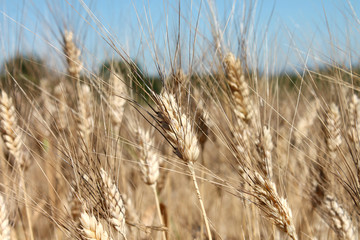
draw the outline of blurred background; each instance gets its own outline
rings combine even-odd
[[[53,69],[64,71],[65,65],[62,57],[61,34],[65,29],[72,30],[75,34],[76,42],[82,50],[84,64],[88,70],[97,72],[107,60],[117,58],[130,58],[139,65],[146,74],[155,75],[168,72],[172,64],[176,48],[180,48],[182,68],[205,72],[204,66],[200,66],[195,63],[207,59],[214,59],[206,54],[216,48],[216,37],[221,43],[221,47],[247,57],[248,65],[252,68],[272,74],[302,69],[306,66],[311,68],[322,67],[335,61],[345,65],[358,65],[359,35],[360,24],[359,15],[360,1],[339,1],[286,0],[270,1],[168,1],[164,0],[148,1],[115,1],[111,0],[99,1],[67,0],[57,1],[41,0],[23,1],[4,0],[0,2],[1,21],[0,19],[1,48],[0,61],[2,65],[16,56],[26,56],[33,61],[46,59],[46,65]]]

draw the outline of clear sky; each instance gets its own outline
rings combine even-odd
[[[190,0],[96,0],[90,1],[78,0],[3,0],[0,3],[0,47],[2,52],[0,61],[19,52],[34,53],[46,58],[50,64],[58,65],[61,60],[60,32],[65,28],[72,29],[76,34],[77,43],[81,46],[86,64],[89,68],[96,66],[105,59],[118,56],[105,40],[112,40],[117,49],[142,63],[145,69],[152,74],[155,70],[155,62],[160,62],[163,67],[169,66],[169,60],[174,52],[179,23],[179,5],[180,7],[180,23],[182,47],[184,54],[184,65],[189,65],[195,61],[190,57],[193,50],[192,42],[196,39],[195,55],[198,60],[209,48],[208,44],[212,41],[211,26],[211,9],[208,1]],[[248,37],[249,55],[256,56],[251,62],[255,65],[278,71],[285,69],[301,68],[305,62],[311,66],[318,57],[325,62],[331,59],[344,62],[357,61],[360,48],[358,43],[360,23],[356,15],[360,13],[360,1],[340,0],[258,0],[250,18],[252,27]],[[244,1],[219,0],[214,2],[214,9],[226,48],[239,53],[237,40],[241,34],[242,25]],[[251,3],[247,0],[246,7],[248,13]]]

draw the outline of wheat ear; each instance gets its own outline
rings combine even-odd
[[[101,168],[100,171],[101,178],[104,185],[103,191],[105,196],[104,197],[106,205],[109,210],[110,216],[109,221],[114,227],[117,231],[125,237],[125,207],[120,193],[117,187],[105,170]]]
[[[191,174],[201,208],[201,211],[203,216],[209,239],[211,240],[212,238],[211,232],[202,198],[197,184],[195,172],[194,168],[194,164],[197,159],[199,155],[199,151],[198,140],[196,135],[193,131],[193,127],[190,120],[187,115],[181,112],[181,108],[178,106],[174,95],[166,92],[163,92],[154,99],[159,109],[158,116],[160,121],[169,141],[172,143],[175,148],[175,152],[187,165]]]
[[[297,129],[294,133],[295,143],[296,145],[300,145],[302,142],[304,138],[305,140],[308,136],[309,130],[310,128],[314,123],[318,116],[318,110],[320,107],[319,99],[318,101],[317,99],[312,101],[309,105],[310,109],[305,114],[299,121],[296,126],[296,130]]]
[[[10,99],[6,93],[7,92],[2,91],[0,102],[0,112],[1,122],[2,136],[4,140],[6,146],[11,155],[14,157],[16,166],[18,167],[20,175],[20,184],[23,189],[24,193],[24,201],[26,214],[29,227],[30,236],[31,240],[35,239],[33,236],[32,223],[30,214],[30,210],[28,206],[28,200],[26,191],[24,171],[24,160],[22,157],[22,142],[20,129],[17,123],[17,118],[14,105],[13,105],[11,97]]]
[[[143,128],[139,127],[135,130],[137,141],[140,147],[139,158],[139,163],[143,178],[144,182],[151,187],[155,198],[157,210],[159,218],[161,225],[164,225],[160,208],[160,204],[156,188],[157,182],[159,175],[159,161],[160,157],[154,149],[152,148],[153,142],[149,131],[145,131]],[[162,232],[163,236],[163,239],[166,239],[166,236],[165,232]]]
[[[341,134],[340,129],[341,121],[341,117],[338,108],[335,103],[332,103],[327,113],[326,124],[326,138],[327,148],[328,148],[332,164],[333,164],[333,162],[336,158],[337,154],[337,150],[340,146],[342,142]]]
[[[64,47],[63,50],[66,57],[66,59],[68,66],[67,70],[70,76],[76,79],[79,79],[82,68],[83,67],[82,63],[79,59],[80,55],[81,55],[81,51],[78,49],[73,41],[73,33],[70,31],[65,31],[63,38],[64,43]]]
[[[139,156],[139,163],[142,174],[143,181],[148,185],[152,185],[156,183],[158,179],[159,175],[159,160],[160,156],[157,153],[152,147],[153,143],[152,139],[150,135],[150,132],[138,127],[135,131],[137,142],[138,143],[140,148],[139,151],[138,158]]]
[[[135,208],[130,198],[125,194],[122,195],[122,196],[124,204],[126,211],[126,219],[132,223],[138,224],[140,222],[140,218],[137,213]]]
[[[265,126],[264,125],[262,134],[259,138],[256,143],[257,150],[261,158],[259,165],[261,170],[268,179],[272,179],[273,174],[272,167],[272,157],[271,153],[273,149],[273,145],[271,133],[269,128]]]
[[[126,101],[127,100],[123,98],[127,96],[127,89],[125,84],[122,79],[122,75],[116,74],[115,72],[111,71],[110,78],[109,80],[111,89],[110,90],[108,102],[109,102],[109,113],[112,124],[114,128],[114,133],[118,133],[122,120],[123,120],[124,108]]]
[[[65,88],[63,84],[61,83],[59,83],[54,89],[54,97],[56,98],[57,102],[57,108],[56,115],[57,113],[56,120],[56,126],[59,131],[64,131],[67,127],[68,123],[67,118],[67,105],[65,95]]]
[[[85,210],[81,215],[80,219],[81,225],[81,235],[82,235],[84,239],[91,240],[110,240],[112,239],[105,230],[100,222],[91,214],[88,214]]]
[[[11,239],[10,235],[10,231],[11,231],[9,223],[7,210],[5,202],[3,196],[0,195],[0,239],[6,240],[10,240]]]
[[[235,56],[230,52],[225,58],[225,64],[226,74],[227,78],[226,79],[230,88],[235,104],[234,105],[234,112],[238,120],[244,121],[248,124],[253,124],[254,119],[253,118],[254,113],[253,110],[253,105],[250,97],[250,93],[248,85],[245,80],[245,77],[243,73],[240,60],[235,58]]]
[[[293,222],[291,210],[288,205],[286,199],[279,197],[275,185],[272,181],[268,179],[264,179],[259,173],[255,172],[253,176],[253,186],[254,196],[260,209],[264,212],[267,217],[272,220],[275,225],[289,236],[291,239],[296,240],[297,236]]]
[[[1,108],[0,116],[1,118],[1,125],[2,135],[5,145],[8,150],[10,154],[14,159],[14,163],[22,169],[24,166],[24,162],[21,155],[22,142],[20,129],[17,124],[17,120],[16,111],[11,98],[9,98],[7,94],[2,90],[1,102],[0,100]]]
[[[79,85],[78,92],[78,112],[79,114],[78,119],[78,123],[77,125],[79,130],[79,134],[81,138],[81,141],[83,141],[87,147],[91,147],[91,135],[93,131],[94,127],[94,121],[92,113],[93,105],[93,101],[91,91],[89,86],[85,85]]]
[[[356,239],[355,236],[354,227],[353,225],[350,217],[346,210],[340,205],[338,204],[337,200],[333,197],[329,195],[327,195],[324,200],[324,206],[328,215],[330,216],[330,225],[334,230],[338,236],[339,238],[344,239],[351,240]]]

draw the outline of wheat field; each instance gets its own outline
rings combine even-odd
[[[30,31],[34,38],[41,38],[51,51],[40,59],[29,54],[9,56],[4,49],[5,63],[1,71],[0,122],[1,131],[0,166],[0,239],[97,239],[294,239],[359,239],[360,193],[360,73],[355,63],[324,57],[318,59],[312,67],[292,68],[291,72],[273,72],[270,58],[260,65],[262,53],[255,53],[252,39],[258,33],[250,20],[257,1],[238,1],[236,7],[245,9],[239,25],[235,24],[238,19],[229,17],[232,27],[242,29],[238,41],[232,42],[224,27],[218,21],[210,0],[203,4],[208,11],[210,32],[202,32],[201,24],[194,26],[186,24],[186,18],[180,1],[173,5],[179,21],[175,34],[168,29],[164,37],[169,45],[164,56],[157,46],[155,30],[148,26],[150,44],[144,47],[154,47],[153,63],[156,69],[152,75],[142,68],[93,13],[83,1],[63,1],[65,6],[74,18],[85,20],[80,29],[68,14],[58,16],[58,28],[51,29],[55,34],[42,38],[41,33]],[[96,62],[96,53],[85,47],[84,29],[96,29],[96,40],[110,47],[106,62],[99,68],[90,66]],[[356,48],[338,46],[331,33],[328,41],[333,51],[332,56],[342,53],[357,56]],[[20,29],[29,30],[25,22],[12,19],[2,10],[3,26],[13,21]],[[49,12],[55,16],[62,5],[49,1]],[[63,65],[58,69],[51,63]]]

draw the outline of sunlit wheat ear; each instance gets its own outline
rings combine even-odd
[[[233,110],[238,121],[242,120],[243,121],[250,125],[254,124],[254,114],[252,100],[251,102],[249,87],[245,79],[244,73],[243,73],[240,60],[235,58],[235,56],[230,52],[225,58],[224,62],[226,71],[226,79],[231,91],[234,102],[234,108]],[[238,124],[242,124],[241,122]]]
[[[110,238],[108,234],[100,222],[91,214],[88,214],[85,210],[81,215],[80,219],[81,225],[81,235],[84,239],[89,240],[110,240],[113,238]]]
[[[303,141],[303,139],[307,139],[310,127],[314,124],[314,122],[318,117],[318,109],[320,108],[320,104],[318,100],[313,100],[309,105],[310,109],[301,118],[297,124],[296,127],[297,130],[294,132],[295,142],[296,145],[300,145]]]
[[[139,163],[142,174],[143,181],[148,185],[150,185],[153,191],[156,203],[157,210],[161,225],[163,225],[163,221],[157,192],[156,187],[159,176],[159,163],[160,155],[152,148],[153,142],[153,138],[150,134],[150,132],[145,130],[139,126],[135,128],[135,132],[136,138],[140,148],[138,156],[139,156]],[[163,231],[163,239],[167,239],[165,234]]]
[[[126,101],[125,97],[128,95],[127,92],[127,88],[124,82],[123,81],[122,76],[111,71],[109,80],[110,82],[110,91],[108,99],[109,105],[109,113],[112,124],[115,129],[115,133],[117,133],[117,131],[123,119],[124,109]]]
[[[297,239],[297,236],[295,228],[292,217],[292,213],[287,203],[286,199],[279,197],[276,188],[275,184],[271,181],[262,177],[259,173],[255,172],[253,176],[253,181],[252,186],[255,199],[257,200],[256,203],[266,216],[281,230],[285,233],[292,239]]]
[[[11,239],[10,235],[11,231],[8,218],[7,206],[6,205],[3,196],[0,195],[0,238],[4,240],[9,240]]]
[[[134,223],[136,224],[140,222],[140,218],[133,204],[131,199],[125,194],[122,195],[122,196],[124,204],[126,211],[126,220],[132,223]]]
[[[349,103],[349,121],[350,125],[348,130],[348,134],[349,138],[353,143],[358,144],[359,144],[360,130],[360,103],[358,98],[357,95],[353,94]]]
[[[190,120],[186,114],[182,113],[182,109],[178,105],[174,95],[163,91],[161,94],[156,96],[154,100],[157,105],[159,109],[158,114],[159,121],[160,121],[164,130],[168,140],[172,143],[176,153],[180,159],[182,159],[187,165],[191,174],[199,202],[201,207],[201,211],[203,216],[207,231],[208,237],[211,240],[212,238],[211,232],[202,198],[197,183],[194,165],[199,155],[199,151],[198,140],[196,135],[193,130],[193,127]]]
[[[14,105],[13,105],[12,101],[3,90],[1,94],[0,105],[0,113],[1,123],[2,137],[6,146],[8,150],[15,160],[15,164],[19,170],[20,178],[20,183],[19,187],[23,189],[24,195],[24,201],[27,220],[28,224],[28,228],[30,233],[30,237],[32,240],[34,239],[31,220],[30,210],[28,206],[28,197],[26,192],[24,166],[25,168],[25,162],[22,156],[22,142],[20,129],[17,123],[17,119]]]
[[[73,33],[69,31],[65,31],[63,36],[64,46],[63,50],[66,57],[66,59],[68,66],[67,70],[70,76],[77,79],[80,77],[80,73],[83,67],[82,63],[79,58],[81,53],[82,52],[78,49],[73,41]]]
[[[153,149],[153,139],[151,136],[149,131],[145,131],[142,127],[137,127],[135,131],[137,142],[140,148],[138,151],[140,169],[141,169],[143,181],[149,185],[155,184],[157,182],[159,175],[159,161],[160,157],[158,153]]]
[[[337,106],[333,103],[331,103],[330,107],[327,113],[326,124],[325,128],[326,136],[326,142],[332,162],[336,159],[337,154],[337,150],[340,146],[342,142],[341,133],[341,117]]]
[[[17,123],[16,111],[11,99],[3,90],[1,94],[0,107],[1,127],[2,135],[5,145],[7,149],[15,161],[15,164],[22,168],[24,167],[24,161],[21,155],[22,142],[21,133],[20,129]]]
[[[178,105],[174,95],[166,92],[162,92],[160,96],[159,94],[156,99],[157,105],[159,108],[158,116],[161,123],[164,129],[169,141],[174,145],[176,152],[175,152],[182,160],[186,162],[190,162],[194,163],[197,159],[199,155],[199,149],[197,137],[193,130],[193,127],[189,118],[185,114],[181,112],[181,109]]]
[[[93,99],[91,91],[89,86],[85,85],[79,85],[78,92],[78,124],[77,124],[81,140],[79,141],[83,141],[87,146],[88,147],[90,147],[91,137],[94,127],[94,120],[92,110],[93,112]]]
[[[125,208],[122,197],[117,187],[110,177],[108,175],[104,169],[100,169],[101,178],[104,185],[103,191],[104,195],[104,199],[108,209],[109,209],[110,218],[108,219],[111,224],[113,225],[116,230],[124,236],[125,232]]]
[[[338,204],[337,200],[333,197],[329,195],[327,195],[324,200],[324,205],[326,213],[330,218],[326,221],[329,221],[330,225],[334,230],[340,239],[345,239],[349,240],[356,239],[354,228],[350,216],[342,206]]]
[[[259,138],[256,143],[257,150],[259,154],[261,159],[260,160],[259,166],[265,177],[266,175],[268,179],[272,179],[273,174],[272,167],[272,155],[273,145],[271,133],[269,128],[265,126],[264,125],[262,134]]]
[[[63,131],[68,127],[67,112],[67,106],[65,92],[65,88],[63,84],[61,83],[59,83],[54,89],[54,95],[57,101],[57,108],[55,121],[56,123],[56,127],[59,131]]]
[[[197,103],[195,116],[195,120],[197,129],[197,133],[199,144],[201,147],[201,149],[204,149],[205,144],[208,138],[209,126],[211,121],[209,115],[209,113],[206,108],[205,105],[204,101],[199,97],[195,97],[195,99],[199,99]],[[199,90],[194,89],[194,96],[196,95],[200,95],[198,91]]]

